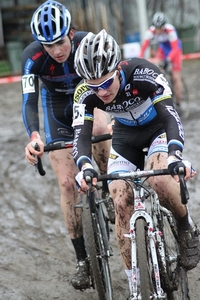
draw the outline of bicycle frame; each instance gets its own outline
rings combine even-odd
[[[139,217],[145,219],[146,223],[148,224],[147,233],[149,240],[150,249],[154,274],[156,290],[156,294],[153,295],[153,299],[165,299],[165,295],[161,287],[161,282],[158,262],[156,248],[156,243],[159,239],[161,232],[157,231],[154,231],[153,221],[150,215],[146,210],[145,199],[145,194],[144,189],[142,185],[138,186],[138,183],[142,182],[134,179],[133,193],[134,191],[134,212],[130,220],[130,233],[123,236],[131,239],[131,246],[132,268],[132,289],[131,291],[132,299],[141,299],[138,293],[138,284],[140,277],[137,266],[137,255],[136,234],[135,229],[136,225],[136,221]],[[150,197],[154,197],[156,192],[151,192],[154,194],[150,194]]]

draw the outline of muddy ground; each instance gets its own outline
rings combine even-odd
[[[20,83],[0,84],[0,102],[1,106],[0,127],[1,154],[0,159],[0,258],[0,299],[5,300],[79,300],[98,299],[96,291],[91,289],[84,292],[75,291],[70,284],[70,280],[75,269],[75,257],[72,246],[65,227],[59,204],[59,193],[56,180],[49,164],[47,154],[43,160],[47,174],[42,178],[24,159],[24,148],[28,140],[21,118],[21,92]],[[199,138],[200,118],[200,95],[199,91],[200,81],[200,60],[184,62],[184,70],[183,74],[190,92],[191,110],[189,119],[183,121],[186,135],[185,152],[185,158],[189,159],[200,174],[200,144]],[[115,254],[110,261],[116,300],[125,300],[128,294],[128,287],[117,248],[113,231],[111,235],[111,244]],[[200,176],[198,175],[188,183],[190,193],[189,210],[200,227]],[[189,272],[190,290],[191,300],[200,300],[200,264],[195,269]]]

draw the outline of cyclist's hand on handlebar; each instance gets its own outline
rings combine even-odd
[[[179,182],[179,178],[177,174],[178,174],[178,166],[180,162],[182,162],[185,168],[185,176],[184,178],[186,182],[189,178],[190,178],[194,177],[197,173],[193,168],[190,162],[189,161],[180,159],[172,155],[169,155],[168,160],[167,158],[169,172],[174,178],[177,182]]]
[[[94,170],[93,166],[89,163],[85,163],[82,167],[81,171],[75,176],[76,181],[80,187],[79,191],[84,192],[85,192],[90,188],[88,184],[89,183],[93,184],[92,185],[92,186],[96,186],[97,182],[98,173]]]
[[[34,166],[37,162],[37,156],[42,157],[44,150],[44,144],[41,139],[39,135],[38,133],[38,135],[34,135],[34,136],[33,140],[31,137],[31,140],[27,145],[25,148],[25,155],[26,159],[30,164]],[[37,146],[36,148],[37,145],[39,150],[36,150]]]

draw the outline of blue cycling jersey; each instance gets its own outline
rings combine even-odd
[[[80,42],[87,32],[76,32],[72,42],[72,50],[69,57],[65,63],[59,63],[52,58],[45,50],[42,44],[35,41],[25,48],[22,55],[22,89],[23,95],[22,114],[24,123],[27,131],[30,136],[33,131],[39,131],[38,105],[39,93],[41,90],[41,98],[44,117],[44,127],[46,140],[46,144],[62,140],[68,141],[73,139],[72,117],[73,111],[73,95],[76,85],[80,82],[81,78],[76,73],[74,67],[74,54]],[[40,80],[41,86],[39,83]]]

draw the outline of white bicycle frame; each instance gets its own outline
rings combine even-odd
[[[152,262],[154,274],[156,291],[155,295],[152,295],[152,299],[165,299],[166,297],[161,287],[161,284],[159,268],[155,244],[158,243],[162,245],[161,237],[162,233],[159,231],[154,231],[153,220],[149,214],[146,210],[145,202],[144,187],[137,188],[134,184],[133,190],[134,194],[134,212],[130,220],[130,233],[123,235],[131,239],[131,247],[132,269],[132,278],[131,297],[136,300],[141,299],[141,295],[139,293],[138,288],[138,284],[140,281],[140,276],[137,265],[137,257],[135,225],[137,218],[141,218],[145,219],[148,226],[147,232],[149,239]],[[156,198],[157,200],[156,194],[152,189],[150,197],[154,197],[154,202]],[[162,255],[164,255],[164,247],[160,247],[160,251],[162,251]],[[159,203],[157,203],[157,208],[159,207]],[[153,203],[150,204],[153,205]]]
[[[139,287],[142,278],[140,279],[139,269],[137,265],[137,253],[136,234],[135,230],[136,226],[136,222],[139,218],[143,218],[146,222],[147,226],[147,232],[149,243],[149,249],[151,257],[153,275],[154,293],[150,297],[150,299],[166,299],[167,295],[164,292],[161,286],[161,281],[159,267],[160,266],[162,271],[168,276],[167,265],[165,254],[165,242],[162,237],[162,233],[159,229],[160,227],[158,215],[162,216],[162,212],[167,218],[171,230],[174,225],[173,219],[169,210],[160,205],[157,194],[151,188],[147,188],[141,183],[140,178],[147,178],[151,176],[169,175],[168,169],[160,169],[156,170],[140,170],[128,172],[122,172],[111,174],[101,175],[98,177],[98,181],[109,180],[125,179],[131,180],[134,184],[133,188],[134,202],[134,212],[130,220],[130,230],[128,234],[123,235],[131,240],[132,280],[130,288],[131,300],[139,300],[142,298]],[[184,179],[184,166],[181,162],[178,167],[180,182],[180,192],[182,199],[181,198],[183,204],[187,204],[189,198],[189,194]],[[145,197],[150,198],[151,212],[147,213],[147,208],[145,202]],[[168,255],[167,259],[169,262],[176,262],[179,254],[173,257]],[[175,231],[173,232],[175,239],[177,239]],[[181,287],[182,296],[183,294],[182,285]],[[158,263],[158,255],[159,253],[159,266]],[[172,289],[174,289],[173,282],[172,284]],[[185,275],[185,271],[181,269]],[[181,278],[181,285],[183,281]],[[167,279],[169,282],[170,278]]]

